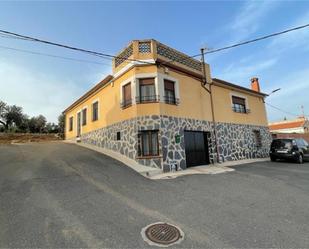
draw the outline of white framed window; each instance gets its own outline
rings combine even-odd
[[[74,120],[73,116],[70,116],[69,118],[69,122],[68,131],[73,131],[73,124]]]
[[[232,110],[237,113],[250,113],[250,110],[247,97],[238,93],[233,93],[235,92],[231,93],[230,92],[231,106]]]
[[[87,107],[84,107],[82,110],[82,126],[88,125],[87,124]]]
[[[99,100],[97,99],[93,101],[92,104],[92,122],[97,121],[99,118]]]

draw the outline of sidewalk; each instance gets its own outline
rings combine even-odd
[[[270,159],[266,158],[262,158],[260,159],[247,159],[235,161],[230,161],[222,163],[198,166],[179,171],[173,172],[169,172],[155,175],[151,177],[150,178],[154,180],[163,179],[172,179],[180,176],[198,174],[208,174],[212,175],[217,174],[231,172],[235,171],[235,169],[231,168],[228,167],[233,166],[237,166],[250,163],[267,161]]]
[[[64,142],[68,143],[72,143],[98,152],[104,154],[113,158],[121,162],[142,175],[148,178],[153,180],[166,179],[172,179],[180,176],[198,174],[208,174],[212,175],[217,174],[231,172],[235,171],[235,169],[229,167],[232,166],[236,166],[250,163],[268,161],[268,158],[254,159],[247,159],[235,161],[228,161],[228,162],[205,165],[193,167],[178,171],[172,172],[163,173],[161,169],[144,166],[138,163],[134,160],[127,157],[111,150],[106,149],[92,145],[86,144],[79,142],[65,140]]]

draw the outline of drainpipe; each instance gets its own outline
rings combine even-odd
[[[206,86],[207,82],[206,78],[205,61],[204,54],[204,50],[205,49],[201,48],[202,62],[202,66],[203,78],[201,83],[202,87],[203,88],[208,92],[210,96],[211,108],[212,117],[214,137],[215,139],[215,146],[217,158],[217,162],[220,162],[219,152],[218,147],[216,123],[215,119],[214,108],[212,90],[212,85],[213,84],[209,83],[209,90]],[[215,161],[212,162],[215,163]]]

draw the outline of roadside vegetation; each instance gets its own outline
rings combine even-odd
[[[21,142],[24,141],[36,141],[47,140],[62,139],[64,135],[64,116],[61,114],[58,118],[58,124],[47,122],[46,118],[42,115],[31,117],[23,112],[23,108],[19,106],[14,105],[10,105],[0,100],[0,143],[6,143],[10,141],[17,140]]]

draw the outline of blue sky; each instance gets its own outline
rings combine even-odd
[[[0,29],[28,35],[57,42],[112,54],[116,53],[124,47],[133,39],[153,38],[190,55],[197,54],[202,46],[206,46],[212,49],[301,25],[309,23],[309,1],[195,1],[164,1],[152,2],[144,1],[130,2],[126,1],[94,2],[46,2],[0,2]],[[14,40],[0,37],[0,99],[8,103],[23,106],[25,112],[32,116],[42,114],[50,121],[56,121],[59,114],[71,103],[111,71],[110,61],[62,49],[26,41]],[[267,93],[279,87],[283,89],[271,96],[265,101],[292,114],[301,114],[300,106],[304,105],[305,113],[309,114],[309,39],[309,28],[245,46],[206,56],[206,60],[211,66],[212,76],[248,87],[252,76],[259,77],[262,90]],[[6,49],[3,46],[93,61],[103,63],[96,64],[77,62],[23,53]],[[268,119],[272,121],[296,117],[268,107]]]

